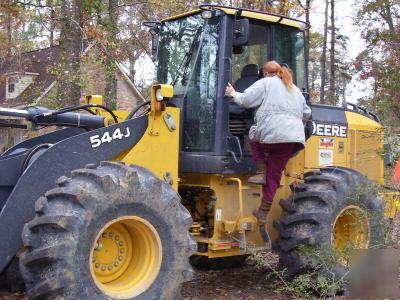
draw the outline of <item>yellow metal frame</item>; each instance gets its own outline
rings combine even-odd
[[[345,111],[349,131],[348,160],[347,167],[354,169],[367,176],[371,180],[376,182],[382,186],[384,183],[384,159],[383,155],[384,139],[384,133],[382,125],[375,121],[358,113]]]
[[[166,85],[156,85],[152,87],[151,100],[151,111],[148,116],[148,126],[144,135],[134,147],[112,159],[123,162],[127,164],[135,164],[143,167],[154,173],[156,176],[170,184],[176,191],[178,188],[178,171],[179,149],[179,138],[180,132],[179,128],[180,120],[180,108],[168,107],[163,108],[156,104],[160,102],[155,99],[155,90],[161,88],[164,97],[171,97],[173,94],[173,87]],[[172,127],[167,123],[166,119],[177,125]]]
[[[84,104],[87,104],[104,105],[103,98],[103,96],[101,95],[86,95],[84,99]]]
[[[115,122],[111,115],[106,111],[102,108],[98,107],[96,107],[96,105],[102,105],[103,107],[104,103],[103,96],[99,95],[86,95],[84,99],[84,104],[88,105],[89,104],[95,105],[94,106],[88,109],[92,110],[95,114],[107,117],[104,120],[104,125],[107,126],[114,124]],[[121,110],[114,110],[113,112],[114,114],[117,118],[118,122],[121,122],[125,120],[129,113],[127,111]]]
[[[148,117],[149,121],[147,130],[143,136],[135,146],[127,152],[123,153],[117,157],[114,158],[115,161],[121,161],[130,164],[135,164],[143,167],[154,173],[155,175],[171,184],[175,190],[177,190],[178,184],[178,170],[179,148],[179,127],[178,125],[174,131],[170,131],[163,120],[163,116],[168,113],[172,116],[177,125],[179,123],[180,113],[178,108],[167,107],[165,111],[159,112],[151,112]]]
[[[276,23],[300,29],[303,29],[305,24],[300,21],[293,20],[282,15],[283,16],[273,14],[269,14],[268,12],[255,11],[247,9],[240,9],[241,13],[241,16],[257,20],[268,21],[266,22]],[[234,15],[240,12],[238,8],[231,7],[227,7],[215,5],[210,5],[210,9],[214,8],[222,11],[229,15]],[[191,11],[167,18],[161,21],[164,22],[172,21],[192,15],[196,14],[202,11],[202,9],[198,9]]]
[[[188,174],[182,174],[179,185],[183,186],[202,187],[209,188],[213,191],[216,198],[213,221],[214,231],[212,238],[205,238],[199,235],[193,236],[197,241],[208,244],[208,252],[197,252],[196,254],[214,258],[238,255],[249,254],[251,249],[262,249],[266,246],[259,230],[257,221],[252,213],[254,208],[257,208],[260,204],[262,196],[261,186],[247,183],[248,176],[241,176],[233,177],[228,175],[208,174]],[[277,238],[277,233],[273,226],[273,221],[279,217],[281,213],[281,208],[278,203],[278,201],[274,201],[270,212],[268,218],[267,230],[273,241]],[[291,192],[289,185],[295,181],[302,180],[284,175],[282,176],[281,185],[276,194],[276,199],[287,198]],[[304,156],[304,152],[300,152],[296,157],[292,158],[285,171],[287,174],[297,174],[298,178],[302,178],[301,174],[296,173],[294,168],[298,168],[301,160]]]
[[[264,242],[259,232],[256,219],[252,214],[253,208],[259,205],[261,197],[261,191],[260,186],[247,184],[247,177],[235,177],[212,174],[182,174],[179,186],[205,187],[209,188],[213,191],[216,198],[213,221],[214,229],[214,235],[210,238],[205,238],[197,235],[193,237],[199,242],[208,243],[208,252],[198,252],[195,254],[206,256],[213,258],[247,254],[249,253],[249,247],[259,249],[264,247]]]

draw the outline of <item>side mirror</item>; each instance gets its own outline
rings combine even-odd
[[[233,46],[242,46],[247,44],[249,40],[249,20],[247,19],[242,19],[238,20],[235,20],[234,24],[233,33]]]
[[[149,31],[152,37],[152,43],[151,50],[152,60],[155,61],[156,59],[158,43],[159,34],[161,25],[161,23],[156,21],[145,21],[147,22],[143,22],[142,25],[150,28]]]
[[[157,57],[157,52],[159,36],[157,33],[156,35],[152,35],[152,43],[151,50],[152,60],[153,62],[156,61]]]

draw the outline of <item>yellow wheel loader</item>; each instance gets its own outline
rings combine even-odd
[[[393,190],[382,193],[366,188],[373,182],[384,187],[383,138],[382,127],[375,115],[355,105],[336,107],[312,104],[312,120],[306,127],[308,138],[305,149],[290,160],[286,167],[266,226],[260,226],[251,211],[261,203],[262,187],[246,182],[255,170],[249,145],[248,131],[253,121],[253,111],[240,108],[226,98],[223,91],[230,81],[238,91],[243,91],[260,78],[260,69],[266,61],[274,59],[291,67],[296,84],[307,94],[307,74],[304,35],[307,24],[287,17],[263,12],[217,5],[202,5],[197,10],[160,21],[146,23],[153,37],[153,50],[156,63],[156,84],[152,86],[151,99],[129,112],[109,110],[102,105],[101,96],[89,96],[85,105],[55,110],[32,106],[25,110],[0,108],[0,115],[23,118],[36,126],[59,125],[65,128],[24,141],[0,155],[0,269],[3,284],[15,277],[18,261],[29,299],[178,299],[182,282],[192,279],[189,257],[193,264],[214,267],[229,263],[238,264],[253,250],[269,248],[268,231],[274,249],[291,275],[307,270],[307,262],[297,253],[301,245],[321,246],[326,245],[341,252],[349,242],[365,249],[378,245],[383,235],[381,224],[385,217],[394,217],[396,194]],[[345,264],[338,260],[338,273],[345,269]]]

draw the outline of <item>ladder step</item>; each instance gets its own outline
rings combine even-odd
[[[247,185],[242,185],[242,190],[246,190],[255,189]]]

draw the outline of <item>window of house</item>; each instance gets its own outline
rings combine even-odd
[[[8,93],[14,93],[15,91],[15,84],[14,82],[10,82],[8,85]]]
[[[14,77],[9,77],[8,80],[8,85],[7,90],[8,88],[8,93],[11,94],[15,93],[16,84],[18,83],[18,77],[16,76],[12,76]]]
[[[17,85],[19,82],[19,77],[17,76],[9,76],[7,80],[7,99],[12,99],[17,97],[19,95],[15,94],[17,93],[17,88],[16,90]]]

